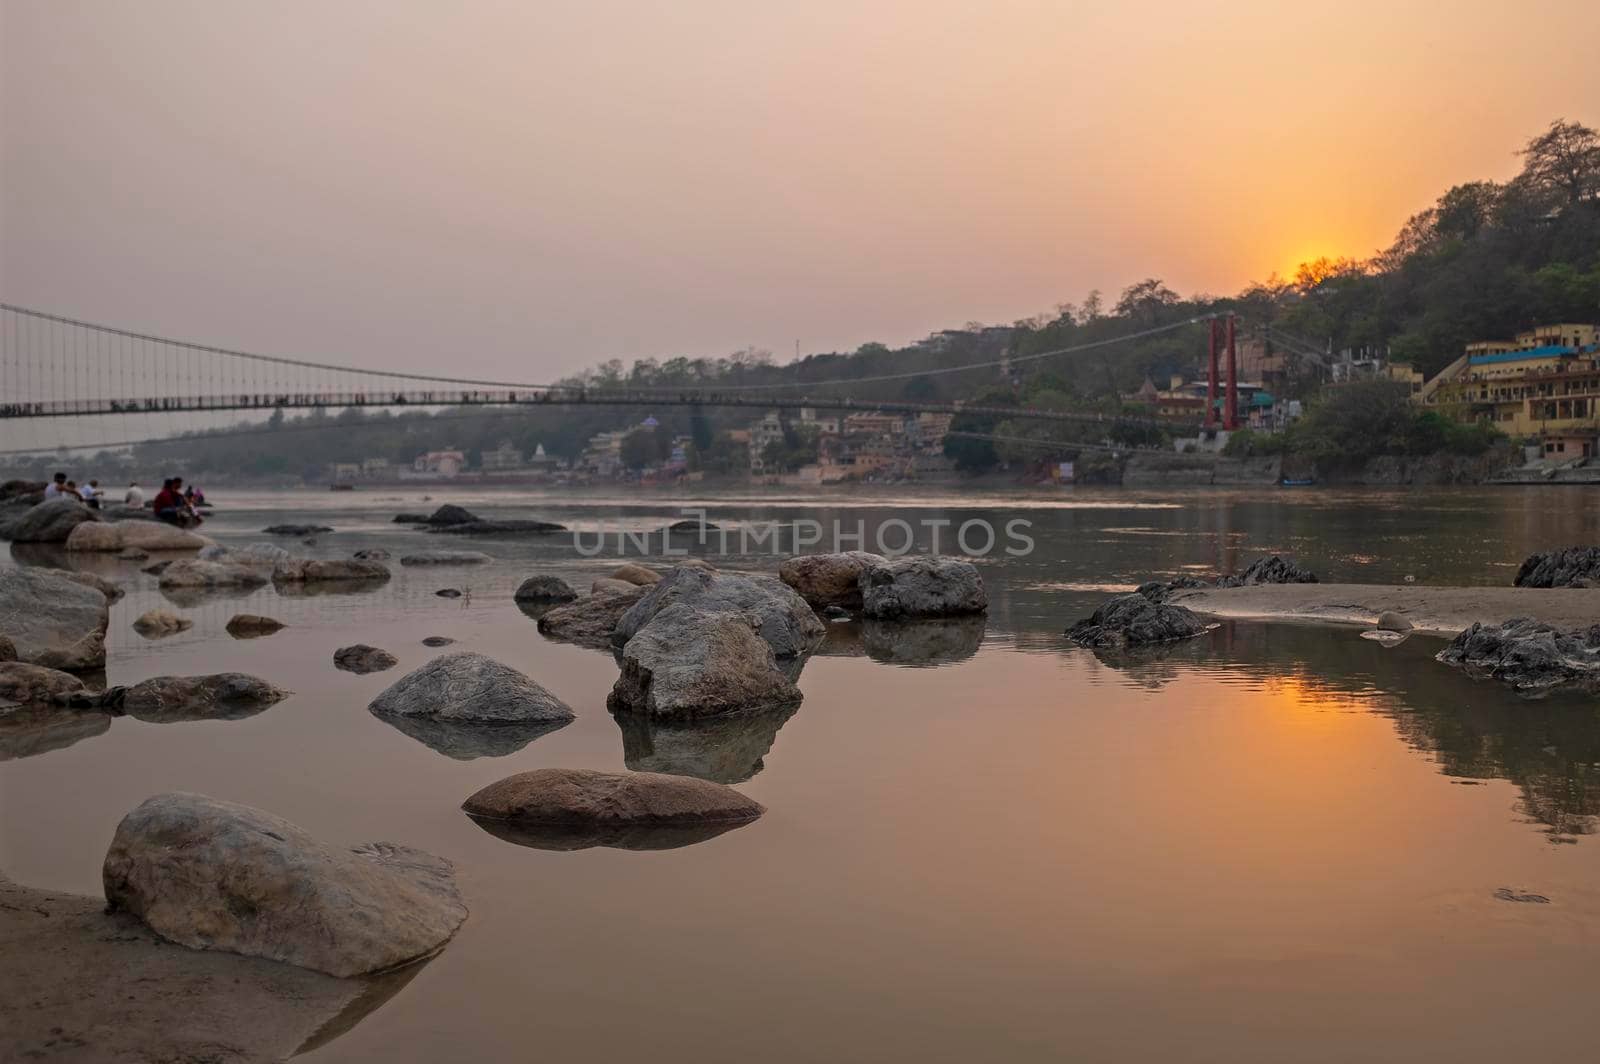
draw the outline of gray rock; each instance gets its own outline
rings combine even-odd
[[[461,590],[453,588],[445,588],[435,591],[436,597],[451,598],[460,598],[464,594]]]
[[[802,693],[778,667],[770,646],[758,635],[754,616],[675,603],[660,610],[623,646],[621,673],[606,703],[613,713],[635,713],[667,718],[684,719],[761,710],[798,702]]]
[[[1524,560],[1513,581],[1514,586],[1544,588],[1579,587],[1600,587],[1600,547],[1575,547],[1534,553]]]
[[[447,860],[386,842],[341,849],[324,844],[294,824],[263,811],[194,794],[172,793],[149,798],[119,823],[102,871],[109,908],[131,912],[164,938],[195,949],[218,950],[272,959],[342,977],[388,970],[434,955],[452,936],[467,915]]]
[[[757,621],[760,635],[779,659],[808,654],[822,642],[826,628],[807,603],[789,587],[772,578],[735,575],[681,565],[648,589],[644,596],[621,617],[612,635],[612,644],[624,647],[657,613],[671,605],[689,605],[708,613],[753,614]]]
[[[0,569],[0,628],[12,642],[19,661],[69,671],[102,668],[106,661],[105,635],[109,619],[108,601],[100,591],[59,575],[27,569]]]
[[[396,515],[391,519],[395,523],[420,524],[426,524],[429,518],[428,514],[414,513],[401,513]]]
[[[1213,587],[1212,582],[1197,577],[1186,575],[1181,575],[1170,581],[1151,581],[1141,584],[1135,589],[1135,593],[1142,595],[1154,602],[1165,602],[1174,591]]]
[[[283,548],[271,543],[253,543],[236,546],[214,544],[202,548],[197,555],[198,560],[207,561],[228,562],[270,568],[293,559],[293,555]]]
[[[18,660],[18,653],[14,644],[7,636],[0,634],[0,662],[13,662]]]
[[[1557,687],[1574,687],[1589,691],[1600,690],[1600,624],[1576,631],[1564,631],[1529,618],[1517,618],[1498,625],[1472,624],[1436,656],[1439,661],[1462,668],[1468,675],[1494,679],[1527,693],[1543,693]]]
[[[402,566],[431,566],[483,564],[493,561],[492,557],[486,553],[471,551],[428,551],[404,555],[399,559]]]
[[[538,631],[549,639],[595,648],[610,648],[613,632],[624,615],[647,594],[650,588],[629,585],[626,590],[602,591],[553,608],[538,618]]]
[[[712,522],[695,519],[682,519],[666,525],[661,531],[671,534],[692,534],[702,536],[707,533],[720,530],[720,526]]]
[[[335,531],[332,527],[312,524],[281,524],[268,527],[262,530],[264,534],[300,537]]]
[[[85,690],[83,682],[78,676],[50,668],[13,661],[0,662],[0,716],[7,712],[5,702],[20,705],[50,705],[65,696]]]
[[[405,717],[484,725],[537,724],[563,724],[575,718],[572,709],[540,685],[518,671],[482,655],[470,652],[457,652],[435,658],[402,678],[372,701],[368,708],[375,715],[385,718]]]
[[[359,674],[367,674],[386,670],[398,664],[398,658],[386,651],[366,644],[357,644],[337,649],[334,654],[334,664],[338,669]]]
[[[1381,631],[1400,633],[1410,632],[1413,628],[1413,624],[1401,613],[1394,611],[1385,611],[1378,616],[1376,623],[1376,628]]]
[[[561,524],[537,520],[514,519],[510,520],[478,520],[462,523],[439,525],[428,528],[429,533],[461,535],[544,535],[567,531]]]
[[[1317,576],[1299,565],[1291,559],[1285,559],[1277,554],[1255,560],[1241,575],[1221,577],[1215,585],[1222,588],[1268,584],[1304,583],[1318,583]]]
[[[1207,626],[1198,615],[1181,606],[1154,602],[1142,595],[1135,593],[1115,597],[1102,604],[1090,618],[1076,623],[1067,629],[1067,639],[1080,646],[1113,649],[1171,642],[1195,637],[1205,632]]]
[[[445,504],[436,509],[432,514],[424,518],[422,523],[441,526],[465,524],[480,521],[481,518],[462,507],[451,504]]]
[[[136,548],[127,548],[120,552],[116,557],[118,561],[127,561],[132,562],[149,560],[150,555],[146,551]]]
[[[166,523],[135,521],[115,522],[90,521],[81,523],[72,529],[65,542],[66,550],[76,552],[114,552],[130,549],[165,551],[199,550],[213,544],[208,538]]]
[[[257,715],[286,697],[288,693],[261,679],[241,673],[220,673],[200,676],[160,676],[127,687],[108,689],[100,703],[107,708],[119,709],[127,715],[149,723],[174,723],[201,720],[235,720]]]
[[[883,556],[863,551],[849,551],[791,557],[781,563],[778,574],[781,581],[795,590],[806,602],[819,611],[834,608],[853,611],[863,608],[860,578],[869,567],[888,562]]]
[[[0,537],[23,543],[64,543],[75,527],[83,522],[99,521],[98,515],[76,499],[68,497],[51,499],[39,503],[13,517],[0,533]]]
[[[626,593],[631,589],[637,587],[648,587],[648,584],[636,584],[621,580],[608,577],[596,578],[591,584],[590,589],[591,594],[612,593]]]
[[[159,587],[164,590],[179,589],[249,588],[262,586],[268,582],[268,577],[260,567],[232,562],[211,562],[194,559],[184,559],[168,564],[159,574]]]
[[[157,522],[159,520],[149,506],[135,507],[117,504],[101,508],[99,512],[102,519],[108,522],[135,521]]]
[[[514,602],[567,602],[577,598],[577,593],[566,581],[558,577],[547,575],[535,575],[524,580],[514,593]]]
[[[599,845],[633,849],[661,849],[690,844],[757,819],[765,811],[761,805],[729,787],[705,780],[653,773],[610,773],[577,769],[545,769],[517,774],[480,789],[463,803],[463,810],[481,825],[508,841],[549,849],[576,849]]]
[[[636,563],[629,562],[620,565],[609,574],[607,578],[638,586],[652,585],[659,582],[662,578],[661,574]]]
[[[157,607],[147,611],[135,620],[132,625],[136,632],[148,639],[159,639],[188,630],[193,627],[193,621],[164,608]]]
[[[236,639],[256,638],[273,634],[285,627],[284,623],[269,617],[253,614],[237,614],[228,621],[225,628],[229,635]]]
[[[985,612],[988,604],[986,592],[977,568],[970,563],[945,557],[930,556],[902,558],[868,566],[859,577],[863,617],[890,620],[952,616]]]
[[[390,552],[382,548],[368,548],[355,551],[352,556],[355,560],[368,561],[386,561],[391,557]]]
[[[272,580],[275,585],[344,582],[368,584],[380,584],[390,579],[390,569],[380,561],[349,559],[288,559],[277,563],[272,570]]]
[[[119,584],[91,572],[55,569],[49,571],[87,587],[93,588],[105,596],[108,603],[114,603],[124,597],[125,593]]]
[[[435,648],[450,645],[456,642],[454,638],[439,636],[429,636],[421,640],[421,643],[426,646]]]

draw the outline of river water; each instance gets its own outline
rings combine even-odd
[[[380,1008],[300,1059],[319,1061],[584,1060],[747,1061],[1211,1061],[1488,1060],[1592,1052],[1591,981],[1600,953],[1600,719],[1591,699],[1524,700],[1431,661],[1441,642],[1419,636],[1388,650],[1345,628],[1227,623],[1191,644],[1118,659],[1067,646],[1060,632],[1108,593],[1155,575],[1235,571],[1263,552],[1288,552],[1330,581],[1506,584],[1529,550],[1600,540],[1600,511],[1583,488],[1393,493],[1282,489],[1152,494],[1116,491],[659,495],[407,492],[227,494],[204,531],[229,544],[259,541],[266,524],[311,520],[337,529],[295,550],[335,558],[362,547],[481,549],[496,560],[478,568],[402,569],[378,591],[293,598],[263,591],[171,603],[134,564],[73,558],[130,588],[112,611],[108,681],[125,684],[158,674],[243,670],[293,690],[292,698],[242,721],[65,727],[0,750],[0,868],[29,886],[98,894],[100,862],[118,818],[152,793],[182,788],[266,808],[336,843],[391,839],[451,858],[473,913],[455,940]],[[799,711],[688,734],[619,727],[603,704],[617,671],[609,654],[546,641],[510,595],[531,572],[556,572],[581,587],[616,565],[615,548],[584,558],[602,529],[651,530],[701,505],[730,542],[673,541],[729,569],[774,571],[778,557],[738,532],[803,518],[867,535],[902,521],[921,538],[979,519],[1001,529],[1000,550],[978,561],[993,603],[985,622],[910,630],[840,624],[803,670]],[[458,810],[466,795],[505,775],[541,766],[661,769],[730,781],[769,808],[762,820],[693,845],[663,850],[539,850],[487,834]],[[367,713],[367,701],[436,652],[419,641],[433,634],[516,666],[575,707],[576,722],[518,747],[442,752]],[[451,500],[494,517],[545,517],[591,535],[466,540],[411,532],[388,518]],[[365,677],[335,670],[333,649],[358,641],[390,649],[401,667]],[[195,619],[192,631],[150,643],[128,625],[157,604]],[[222,629],[235,612],[268,613],[289,626],[270,638],[234,641]],[[1004,554],[1006,522],[1022,520],[1034,548],[1023,557]],[[13,548],[12,564],[64,564],[51,550]]]

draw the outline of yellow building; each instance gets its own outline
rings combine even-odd
[[[1417,393],[1418,400],[1460,421],[1489,423],[1508,435],[1539,437],[1548,458],[1592,457],[1600,453],[1600,327],[1581,324],[1544,325],[1518,335],[1513,341],[1481,341],[1467,345],[1465,353]]]

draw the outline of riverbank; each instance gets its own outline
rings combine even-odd
[[[1336,584],[1280,584],[1221,589],[1205,588],[1177,592],[1168,600],[1198,612],[1221,618],[1372,625],[1382,612],[1393,611],[1404,615],[1417,631],[1453,635],[1477,622],[1496,624],[1515,617],[1527,617],[1562,628],[1586,628],[1600,618],[1600,589]]]

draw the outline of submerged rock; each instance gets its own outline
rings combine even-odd
[[[405,566],[465,565],[489,563],[493,560],[491,556],[482,552],[468,551],[428,551],[404,555],[400,559],[400,565]]]
[[[379,717],[405,717],[484,725],[523,724],[564,724],[575,718],[571,708],[539,684],[510,667],[475,652],[457,652],[435,658],[402,678],[372,701],[368,709]]]
[[[215,544],[203,548],[197,556],[199,560],[206,561],[231,562],[241,564],[271,568],[282,562],[293,560],[293,555],[283,548],[271,543],[252,543],[238,546],[226,546]]]
[[[693,534],[702,536],[709,532],[720,531],[720,526],[710,521],[695,519],[681,519],[665,526],[661,531],[671,534]]]
[[[591,595],[550,609],[537,619],[539,633],[550,639],[595,648],[610,648],[612,634],[621,619],[650,589],[629,584],[625,590],[598,591]]]
[[[335,666],[342,670],[359,674],[366,674],[386,670],[398,664],[398,660],[392,653],[363,643],[336,649],[333,658]]]
[[[1585,588],[1600,587],[1600,547],[1574,547],[1534,553],[1524,560],[1513,581],[1513,586],[1541,588]]]
[[[456,642],[454,638],[439,636],[429,636],[421,640],[422,645],[435,648],[450,645]]]
[[[148,639],[158,639],[185,631],[193,627],[193,621],[164,608],[157,607],[147,611],[135,620],[132,625],[136,632]]]
[[[0,632],[4,632],[13,645],[18,661],[71,671],[104,667],[106,658],[105,635],[109,620],[109,608],[105,594],[74,580],[48,572],[17,568],[0,570]]]
[[[1564,686],[1600,691],[1600,625],[1567,632],[1528,618],[1516,618],[1498,625],[1473,624],[1436,655],[1437,660],[1464,669],[1469,675],[1491,678],[1525,692],[1536,693]]]
[[[613,713],[630,712],[670,718],[690,718],[744,712],[797,702],[803,697],[792,681],[778,669],[771,647],[757,634],[754,618],[746,614],[707,610],[679,603],[660,609],[622,648],[622,670],[607,701]]]
[[[397,513],[392,519],[393,523],[424,524],[428,522],[428,515],[420,513],[408,513]]]
[[[123,550],[116,556],[117,560],[133,562],[142,561],[147,561],[150,556],[146,551],[136,548],[128,548]]]
[[[882,556],[862,550],[791,557],[781,563],[778,574],[781,581],[791,587],[816,610],[835,608],[854,611],[863,607],[860,577],[868,568],[889,561]]]
[[[1317,576],[1290,559],[1285,559],[1277,554],[1255,560],[1244,572],[1235,576],[1226,576],[1219,579],[1215,586],[1225,588],[1266,584],[1318,583]]]
[[[252,614],[237,614],[228,621],[225,628],[229,635],[236,639],[254,638],[273,634],[285,627],[284,623],[273,618]]]
[[[1198,615],[1184,607],[1154,602],[1142,595],[1134,593],[1115,597],[1102,604],[1089,618],[1073,624],[1066,631],[1067,638],[1077,645],[1096,648],[1120,648],[1171,642],[1196,637],[1207,630],[1206,624]]]
[[[161,676],[123,688],[109,688],[100,703],[110,708],[119,708],[129,716],[151,723],[172,723],[200,720],[235,720],[255,715],[284,699],[288,693],[263,680],[246,674],[230,672],[198,676]]]
[[[450,598],[460,598],[464,594],[461,590],[454,588],[443,588],[434,592],[437,597]]]
[[[1412,623],[1404,614],[1394,611],[1384,611],[1377,618],[1375,627],[1381,631],[1396,633],[1403,633],[1410,632],[1414,627]]]
[[[942,557],[925,556],[898,559],[868,565],[859,577],[863,616],[883,620],[952,616],[985,612],[988,606],[986,591],[976,567],[968,562]]]
[[[272,570],[272,581],[276,584],[300,584],[336,582],[379,584],[390,579],[390,570],[382,562],[353,559],[290,559],[278,563]]]
[[[430,527],[428,531],[435,534],[472,535],[543,535],[563,532],[567,529],[560,524],[532,519],[508,519],[504,520],[480,520]]]
[[[643,597],[620,618],[611,637],[613,645],[624,646],[661,611],[672,605],[687,605],[708,613],[752,614],[757,619],[759,633],[779,659],[808,654],[822,642],[826,628],[808,604],[788,586],[771,578],[735,575],[689,566],[679,566],[647,590]]]
[[[0,662],[0,716],[7,712],[5,702],[20,705],[50,705],[65,696],[85,690],[82,679],[69,673],[41,666],[12,661]]]
[[[462,809],[482,826],[507,840],[546,849],[576,849],[599,845],[633,849],[671,848],[699,841],[761,817],[765,807],[729,787],[701,779],[652,773],[611,773],[577,769],[543,769],[514,775],[478,790],[463,803]]]
[[[109,908],[131,912],[164,938],[195,949],[218,950],[271,959],[343,977],[383,971],[433,955],[450,939],[467,915],[448,862],[423,852],[383,842],[342,849],[326,845],[290,822],[260,810],[195,794],[171,793],[149,798],[119,823],[102,871]]]
[[[65,541],[66,550],[77,552],[110,552],[134,549],[149,551],[164,551],[197,550],[213,545],[213,541],[206,537],[162,522],[124,521],[115,523],[97,522],[84,522],[73,528]]]
[[[352,556],[355,560],[366,561],[387,561],[391,556],[390,552],[382,548],[366,548],[354,552]]]
[[[64,543],[78,525],[87,522],[99,522],[99,516],[78,500],[69,497],[51,499],[40,502],[17,514],[0,531],[0,537],[21,543]]]
[[[159,587],[163,589],[251,588],[265,585],[269,578],[259,567],[232,562],[213,562],[185,559],[169,563],[159,574]]]
[[[264,534],[300,537],[335,531],[332,527],[328,526],[309,524],[294,524],[290,523],[270,526],[262,530]]]
[[[564,579],[549,575],[536,575],[528,578],[516,589],[513,597],[515,602],[566,602],[578,598],[577,593]]]

